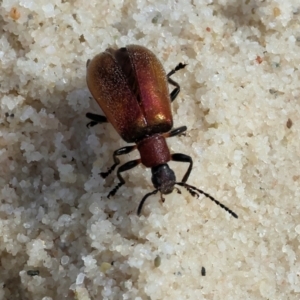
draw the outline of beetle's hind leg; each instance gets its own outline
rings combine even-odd
[[[141,163],[141,159],[137,159],[128,162],[119,167],[117,171],[117,176],[120,182],[109,192],[108,197],[109,198],[111,197],[109,196],[114,196],[118,190],[125,182],[125,181],[121,175],[120,173],[131,169],[135,167],[139,164]]]
[[[109,168],[107,172],[101,172],[100,175],[104,178],[106,178],[116,167],[116,166],[120,164],[120,161],[118,157],[116,156],[127,154],[136,149],[137,146],[135,145],[131,145],[133,146],[129,146],[123,147],[114,151],[113,156],[114,164]]]
[[[86,126],[89,128],[95,126],[96,124],[100,124],[108,122],[108,121],[106,117],[101,115],[90,113],[86,113],[86,117],[92,120],[92,121],[87,124]]]
[[[178,65],[167,74],[168,82],[170,84],[174,86],[175,86],[175,88],[170,94],[171,102],[173,102],[176,98],[178,95],[180,91],[180,85],[175,81],[170,78],[170,77],[178,71],[184,68],[187,64],[179,63]]]

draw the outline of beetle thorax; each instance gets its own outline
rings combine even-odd
[[[143,163],[145,166],[150,168],[155,167],[159,165],[165,164],[170,161],[171,157],[171,155],[168,146],[166,142],[165,137],[160,134],[156,134],[156,135],[149,136],[137,143],[137,146],[140,153],[142,165]]]

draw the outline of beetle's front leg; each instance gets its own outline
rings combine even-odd
[[[184,162],[189,163],[189,165],[188,169],[185,174],[182,180],[182,181],[184,184],[187,180],[191,172],[193,165],[193,161],[191,157],[187,155],[180,153],[176,153],[171,155],[171,160],[179,162]]]

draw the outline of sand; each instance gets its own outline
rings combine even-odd
[[[3,0],[1,4],[0,49],[0,125],[0,299],[56,300],[69,299],[201,300],[234,299],[299,299],[300,287],[300,242],[300,144],[299,139],[300,117],[300,72],[300,6],[299,1],[237,1],[233,0],[205,1],[113,1]],[[181,62],[189,65],[171,77],[181,85],[181,92],[172,105],[175,127],[187,125],[187,135],[167,139],[172,152],[188,154],[194,159],[194,165],[188,183],[202,189],[238,214],[237,220],[205,197],[194,198],[184,189],[166,196],[163,204],[158,194],[148,199],[139,218],[135,213],[143,195],[152,191],[151,170],[140,166],[123,174],[126,182],[114,197],[107,199],[107,194],[118,182],[115,172],[104,180],[99,174],[113,164],[112,151],[127,145],[109,123],[87,128],[86,112],[101,113],[101,109],[91,96],[86,83],[86,61],[109,47],[119,48],[130,44],[142,45],[153,51],[168,72]],[[180,181],[187,168],[187,164],[171,162],[170,166]],[[121,158],[122,163],[139,157],[138,151]]]

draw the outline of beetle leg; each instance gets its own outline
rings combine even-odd
[[[107,172],[101,172],[100,175],[104,178],[106,178],[116,167],[116,166],[120,164],[120,161],[118,157],[117,156],[130,153],[131,151],[135,150],[137,146],[135,145],[131,145],[133,146],[129,146],[123,147],[114,151],[113,156],[114,164],[109,168]]]
[[[182,180],[182,181],[184,184],[187,180],[191,172],[193,164],[193,161],[191,157],[187,155],[179,153],[176,153],[171,155],[171,160],[179,162],[186,162],[190,164],[187,171],[186,172]]]
[[[108,122],[107,118],[104,116],[96,114],[90,113],[86,113],[86,117],[92,120],[92,121],[90,122],[85,126],[89,127],[87,128],[95,126],[96,124],[100,124],[103,123]]]
[[[173,102],[179,93],[180,92],[180,88],[179,84],[170,78],[173,74],[174,74],[179,70],[183,69],[187,64],[179,63],[178,65],[167,74],[168,82],[170,84],[174,86],[175,86],[175,88],[170,94],[171,102]]]
[[[139,164],[141,163],[141,159],[137,159],[128,162],[119,167],[117,171],[117,176],[120,182],[109,192],[108,197],[109,198],[110,196],[114,196],[117,191],[125,182],[125,181],[121,175],[120,173],[131,169],[135,167]]]
[[[167,133],[163,135],[166,138],[176,136],[186,131],[187,129],[187,127],[186,126],[182,126],[178,128],[176,128]]]

